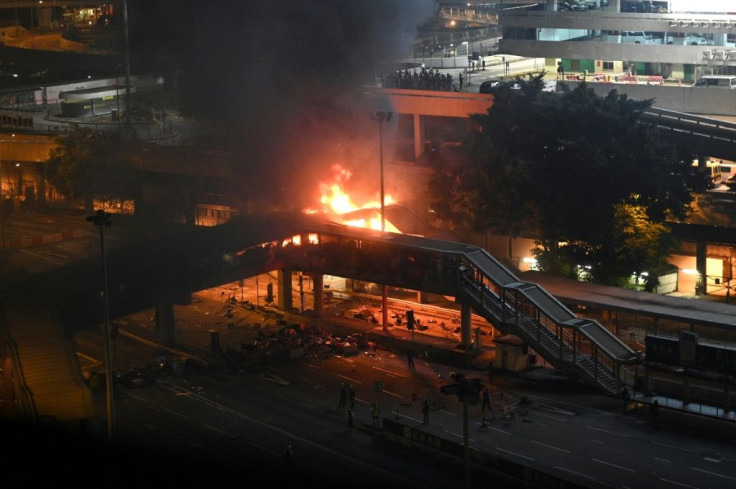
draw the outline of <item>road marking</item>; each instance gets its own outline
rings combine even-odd
[[[601,445],[605,444],[604,441],[595,439],[591,439],[591,442],[601,444]]]
[[[204,424],[204,427],[216,432],[222,434],[231,438],[236,438],[236,436],[229,433],[221,430],[210,425]]]
[[[187,420],[191,419],[187,416],[169,409],[165,407],[162,407],[162,410],[168,412],[168,413],[182,418]]]
[[[651,443],[658,445],[687,452],[694,453],[697,451],[693,449],[689,449],[681,446],[663,443],[655,441]]]
[[[632,472],[636,472],[636,470],[626,467],[621,466],[611,463],[598,459],[593,458],[592,460],[599,463],[613,467]]]
[[[628,437],[630,436],[622,433],[616,432],[615,432],[596,427],[588,425],[585,427],[587,428],[615,435],[624,437]]]
[[[344,379],[349,381],[354,384],[363,384],[359,380],[353,379],[349,377],[338,374],[336,374],[336,376]]]
[[[665,463],[671,463],[671,461],[670,460],[657,457],[654,457],[655,460]]]
[[[590,480],[597,480],[597,478],[589,475],[574,471],[561,466],[555,466],[556,469],[560,470],[586,478]]]
[[[286,385],[284,386],[290,385],[290,382],[289,382],[282,378],[270,373],[264,372],[259,372],[257,375],[265,380],[282,385]]]
[[[406,376],[378,367],[373,366],[372,369],[380,371],[392,376],[397,377],[405,378]]]
[[[704,470],[693,466],[693,470],[719,477],[730,480],[732,480],[736,481],[736,478],[731,476],[726,475],[710,471]]]
[[[386,390],[382,390],[383,393],[402,399],[404,398],[404,396],[400,394],[394,393]]]
[[[547,444],[534,440],[532,440],[532,443],[535,443],[552,449],[560,451],[566,453],[572,453],[568,450],[564,449],[554,446]]]
[[[516,456],[522,458],[532,461],[534,461],[534,459],[505,449],[499,447],[495,447],[495,449],[508,454]]]
[[[694,486],[682,483],[675,481],[662,478],[660,478],[661,481],[671,483],[679,486],[686,487],[693,489],[699,489],[699,486]]]
[[[563,418],[561,418],[553,416],[537,411],[535,414],[537,416],[549,418],[558,421],[564,422],[567,421]]]

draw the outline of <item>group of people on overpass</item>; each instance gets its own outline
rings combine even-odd
[[[426,69],[423,65],[418,73],[416,68],[411,73],[408,69],[400,70],[390,73],[385,73],[381,76],[382,88],[396,88],[418,90],[449,91],[456,91],[458,88],[455,84],[453,77],[450,73],[442,74],[436,69],[432,68]],[[459,87],[462,90],[462,73],[460,76]]]

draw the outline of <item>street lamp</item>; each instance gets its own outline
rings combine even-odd
[[[115,415],[114,414],[112,364],[113,359],[112,338],[109,311],[109,298],[105,248],[104,243],[104,228],[110,227],[111,223],[109,219],[109,214],[100,209],[93,215],[86,218],[87,222],[92,222],[100,228],[100,242],[103,276],[104,315],[105,321],[106,343],[106,395],[107,417],[107,431],[109,440],[113,440]]]
[[[380,195],[381,217],[381,233],[385,232],[385,198],[383,148],[382,128],[384,121],[388,122],[392,119],[393,112],[387,111],[376,111],[371,113],[371,117],[378,122],[379,128],[379,144],[380,166]],[[382,323],[383,331],[388,331],[388,305],[387,301],[388,287],[384,284],[382,287]]]
[[[391,120],[393,113],[388,111],[379,111],[371,113],[372,118],[378,121],[379,127],[379,146],[380,168],[380,194],[381,216],[381,231],[385,233],[385,211],[384,172],[383,149],[382,133],[383,121],[388,122]]]

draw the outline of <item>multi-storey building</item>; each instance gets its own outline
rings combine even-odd
[[[692,83],[705,74],[736,74],[736,4],[728,0],[671,0],[667,1],[629,0],[543,0],[539,2],[498,3],[478,2],[464,2],[463,7],[446,1],[440,9],[441,16],[463,18],[473,22],[489,22],[496,18],[503,32],[498,52],[528,57],[545,57],[548,71],[556,71],[559,65],[565,73],[584,73],[615,76],[624,74],[635,75],[652,75],[679,82]]]

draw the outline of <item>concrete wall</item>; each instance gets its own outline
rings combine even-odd
[[[736,116],[736,90],[682,86],[660,86],[633,84],[589,83],[598,95],[604,96],[614,89],[634,100],[654,99],[653,106],[659,108],[692,114],[711,115]],[[581,82],[565,81],[572,90]]]

